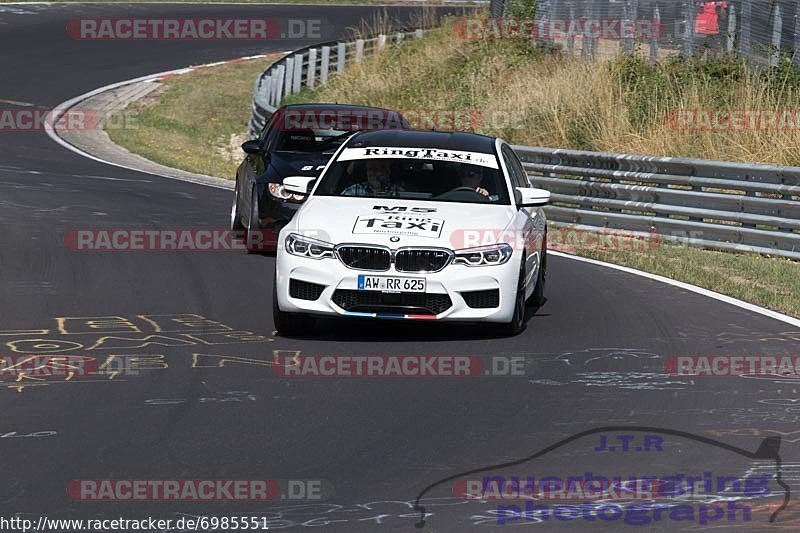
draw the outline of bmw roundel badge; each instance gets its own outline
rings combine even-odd
[[[396,236],[391,236],[389,240],[394,243],[398,242],[400,239],[400,237]]]

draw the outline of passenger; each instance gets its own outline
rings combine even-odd
[[[404,190],[402,187],[391,181],[391,170],[388,160],[368,160],[366,163],[366,180],[351,185],[342,191],[341,195],[346,196],[370,196],[374,194],[387,195],[396,195]]]

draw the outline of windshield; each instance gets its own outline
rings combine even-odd
[[[323,153],[329,152],[332,153],[355,131],[347,130],[325,129],[313,129],[301,130],[294,129],[282,131],[277,139],[276,151],[284,152]]]
[[[508,205],[509,201],[507,186],[494,154],[488,154],[413,148],[346,148],[324,176],[314,194],[322,196],[354,196],[370,198],[393,198]]]

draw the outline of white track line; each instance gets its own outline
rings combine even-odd
[[[125,169],[169,179],[173,179],[225,190],[233,189],[233,185],[228,187],[155,173],[99,158],[78,148],[59,137],[54,128],[60,119],[70,108],[83,101],[104,92],[135,83],[155,80],[189,72],[212,65],[219,65],[225,63],[236,62],[267,57],[267,55],[257,55],[238,58],[227,61],[213,63],[152,74],[104,86],[75,97],[59,104],[52,111],[52,120],[45,121],[45,131],[52,140],[65,148],[77,154],[98,162]]]
[[[678,281],[662,276],[619,265],[577,256],[555,251],[548,250],[548,254],[618,270],[643,277],[680,288],[717,300],[730,304],[748,311],[762,315],[786,323],[795,327],[800,328],[800,319],[796,318],[728,296],[690,284]]]

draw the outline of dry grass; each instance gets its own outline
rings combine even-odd
[[[800,124],[789,129],[694,131],[676,129],[669,117],[678,110],[734,109],[750,111],[800,109],[800,76],[785,69],[772,76],[743,69],[733,61],[698,68],[699,62],[681,66],[672,63],[653,70],[642,60],[594,61],[538,51],[524,42],[466,41],[456,38],[452,25],[447,25],[428,38],[390,50],[351,69],[325,86],[293,96],[292,101],[343,101],[415,111],[419,110],[478,111],[484,120],[474,123],[476,131],[501,137],[513,143],[592,150],[693,157],[793,165],[800,164]]]
[[[197,173],[232,179],[244,155],[238,147],[245,139],[250,112],[254,80],[277,56],[201,69],[164,80],[167,89],[154,101],[143,101],[132,106],[137,115],[134,128],[106,130],[113,141],[146,158],[161,164]]]

